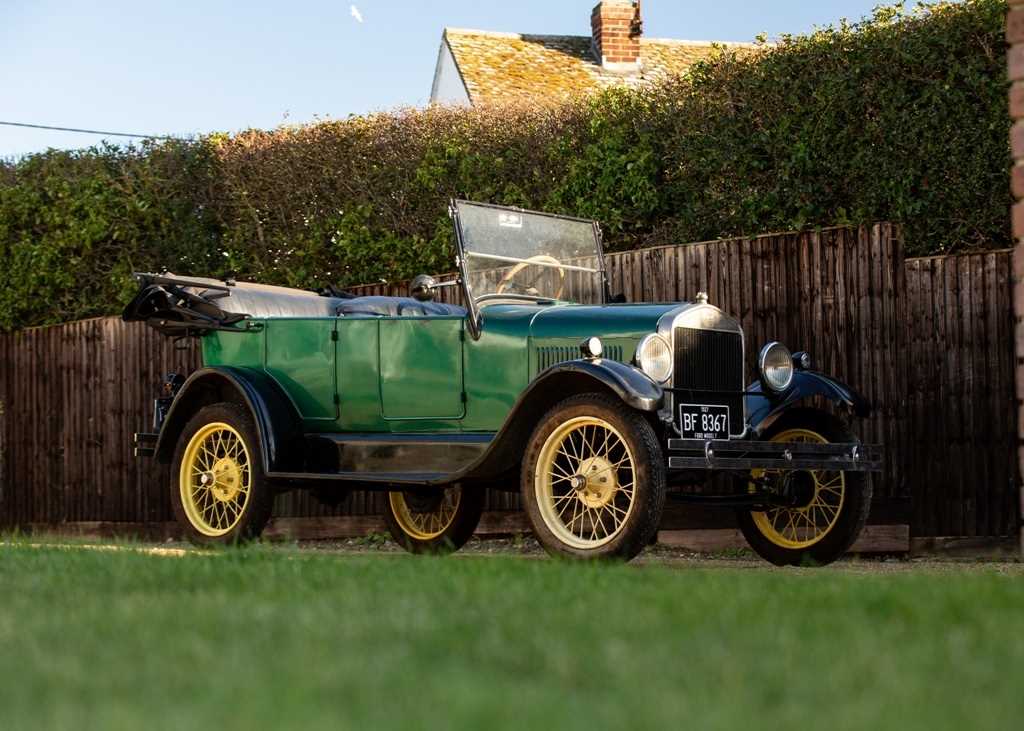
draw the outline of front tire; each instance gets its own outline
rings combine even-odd
[[[521,488],[524,505],[538,540],[553,555],[586,559],[632,559],[648,545],[658,529],[665,501],[665,465],[655,430],[644,417],[615,398],[598,392],[570,397],[556,405],[542,419],[532,434],[523,464]]]
[[[737,516],[739,526],[751,548],[763,558],[776,565],[805,565],[822,566],[834,562],[850,549],[866,524],[872,495],[870,475],[864,472],[834,471],[810,471],[814,485],[801,506],[793,507],[775,507],[762,511],[740,512]],[[768,441],[806,443],[860,443],[858,439],[840,419],[828,413],[811,409],[794,409],[769,428],[764,437]],[[781,481],[785,476],[781,473],[768,471],[767,476]],[[765,470],[758,470],[751,474],[756,479],[765,476]]]
[[[475,532],[483,510],[485,492],[483,488],[465,489],[459,485],[435,492],[389,492],[385,518],[391,537],[408,552],[422,554],[454,552],[466,544]]]
[[[175,517],[183,527],[188,539],[197,544],[224,545],[247,542],[259,538],[271,515],[274,495],[266,479],[262,465],[262,452],[254,423],[247,409],[234,403],[221,403],[202,408],[188,423],[179,437],[172,464],[170,494]]]

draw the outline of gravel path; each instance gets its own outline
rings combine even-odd
[[[928,571],[935,572],[957,572],[975,570],[985,570],[1024,576],[1024,561],[932,558],[868,558],[852,557],[836,563],[831,569],[857,573],[890,573]],[[683,568],[728,568],[742,570],[815,571],[816,569],[777,568],[763,561],[750,551],[744,550],[713,554],[699,554],[659,544],[648,548],[632,564],[637,565],[664,565]],[[547,556],[536,540],[528,535],[504,539],[472,539],[456,556],[477,555],[507,555],[538,559],[543,559]],[[282,544],[313,552],[364,554],[370,553],[401,554],[405,552],[396,544],[382,536],[367,538],[327,541],[313,541]]]

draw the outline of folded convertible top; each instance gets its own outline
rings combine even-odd
[[[236,324],[249,318],[284,317],[334,317],[341,304],[351,298],[337,293],[323,294],[297,289],[208,278],[180,277],[170,274],[135,273],[134,277],[140,283],[140,291],[121,314],[124,321],[144,321],[162,333],[173,336],[200,336],[212,330],[237,329]]]

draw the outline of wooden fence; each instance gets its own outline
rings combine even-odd
[[[909,523],[914,536],[1007,536],[1016,533],[1018,522],[1014,444],[1013,317],[1010,305],[1010,257],[1008,251],[904,261],[897,227],[881,224],[858,229],[844,228],[656,248],[608,256],[612,289],[632,301],[677,301],[707,291],[710,301],[740,319],[746,332],[750,373],[759,345],[774,338],[813,354],[817,367],[858,388],[875,406],[874,414],[858,427],[864,440],[884,443],[888,454],[886,472],[877,478],[872,523]],[[106,318],[0,335],[0,526],[117,524],[129,533],[171,521],[167,470],[131,457],[130,436],[152,419],[152,399],[164,372],[190,372],[200,361],[193,342],[181,349],[144,326]],[[285,518],[379,515],[383,509],[381,495],[357,493],[339,508],[324,508],[303,491],[282,495],[274,513]],[[731,515],[676,508],[667,512],[665,527],[731,527]],[[516,496],[496,494],[488,498],[491,511],[516,510]],[[362,293],[405,293],[404,283],[357,288]],[[490,517],[491,525],[503,525],[501,515]]]

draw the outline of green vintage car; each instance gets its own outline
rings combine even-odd
[[[388,525],[396,541],[414,553],[458,549],[472,536],[480,518],[487,488],[518,492],[539,541],[554,555],[632,558],[654,539],[667,497],[733,509],[752,549],[774,564],[829,563],[850,548],[865,523],[871,499],[870,473],[880,468],[880,448],[861,444],[842,415],[865,415],[868,406],[851,389],[813,370],[807,353],[792,354],[776,341],[763,346],[752,385],[744,373],[747,344],[740,323],[699,295],[687,303],[627,304],[609,292],[599,226],[592,221],[456,200],[451,204],[458,276],[448,282],[418,276],[408,297],[351,296],[333,289],[313,292],[219,280],[140,274],[141,290],[123,314],[125,320],[142,320],[171,337],[200,337],[204,366],[186,379],[169,375],[156,402],[154,430],[136,434],[136,453],[172,464],[170,492],[177,517],[192,540],[225,544],[257,538],[270,518],[275,493],[308,488],[325,501],[339,501],[352,490],[386,491]],[[807,405],[820,396],[837,406],[827,411]],[[460,295],[465,307],[439,302]]]

